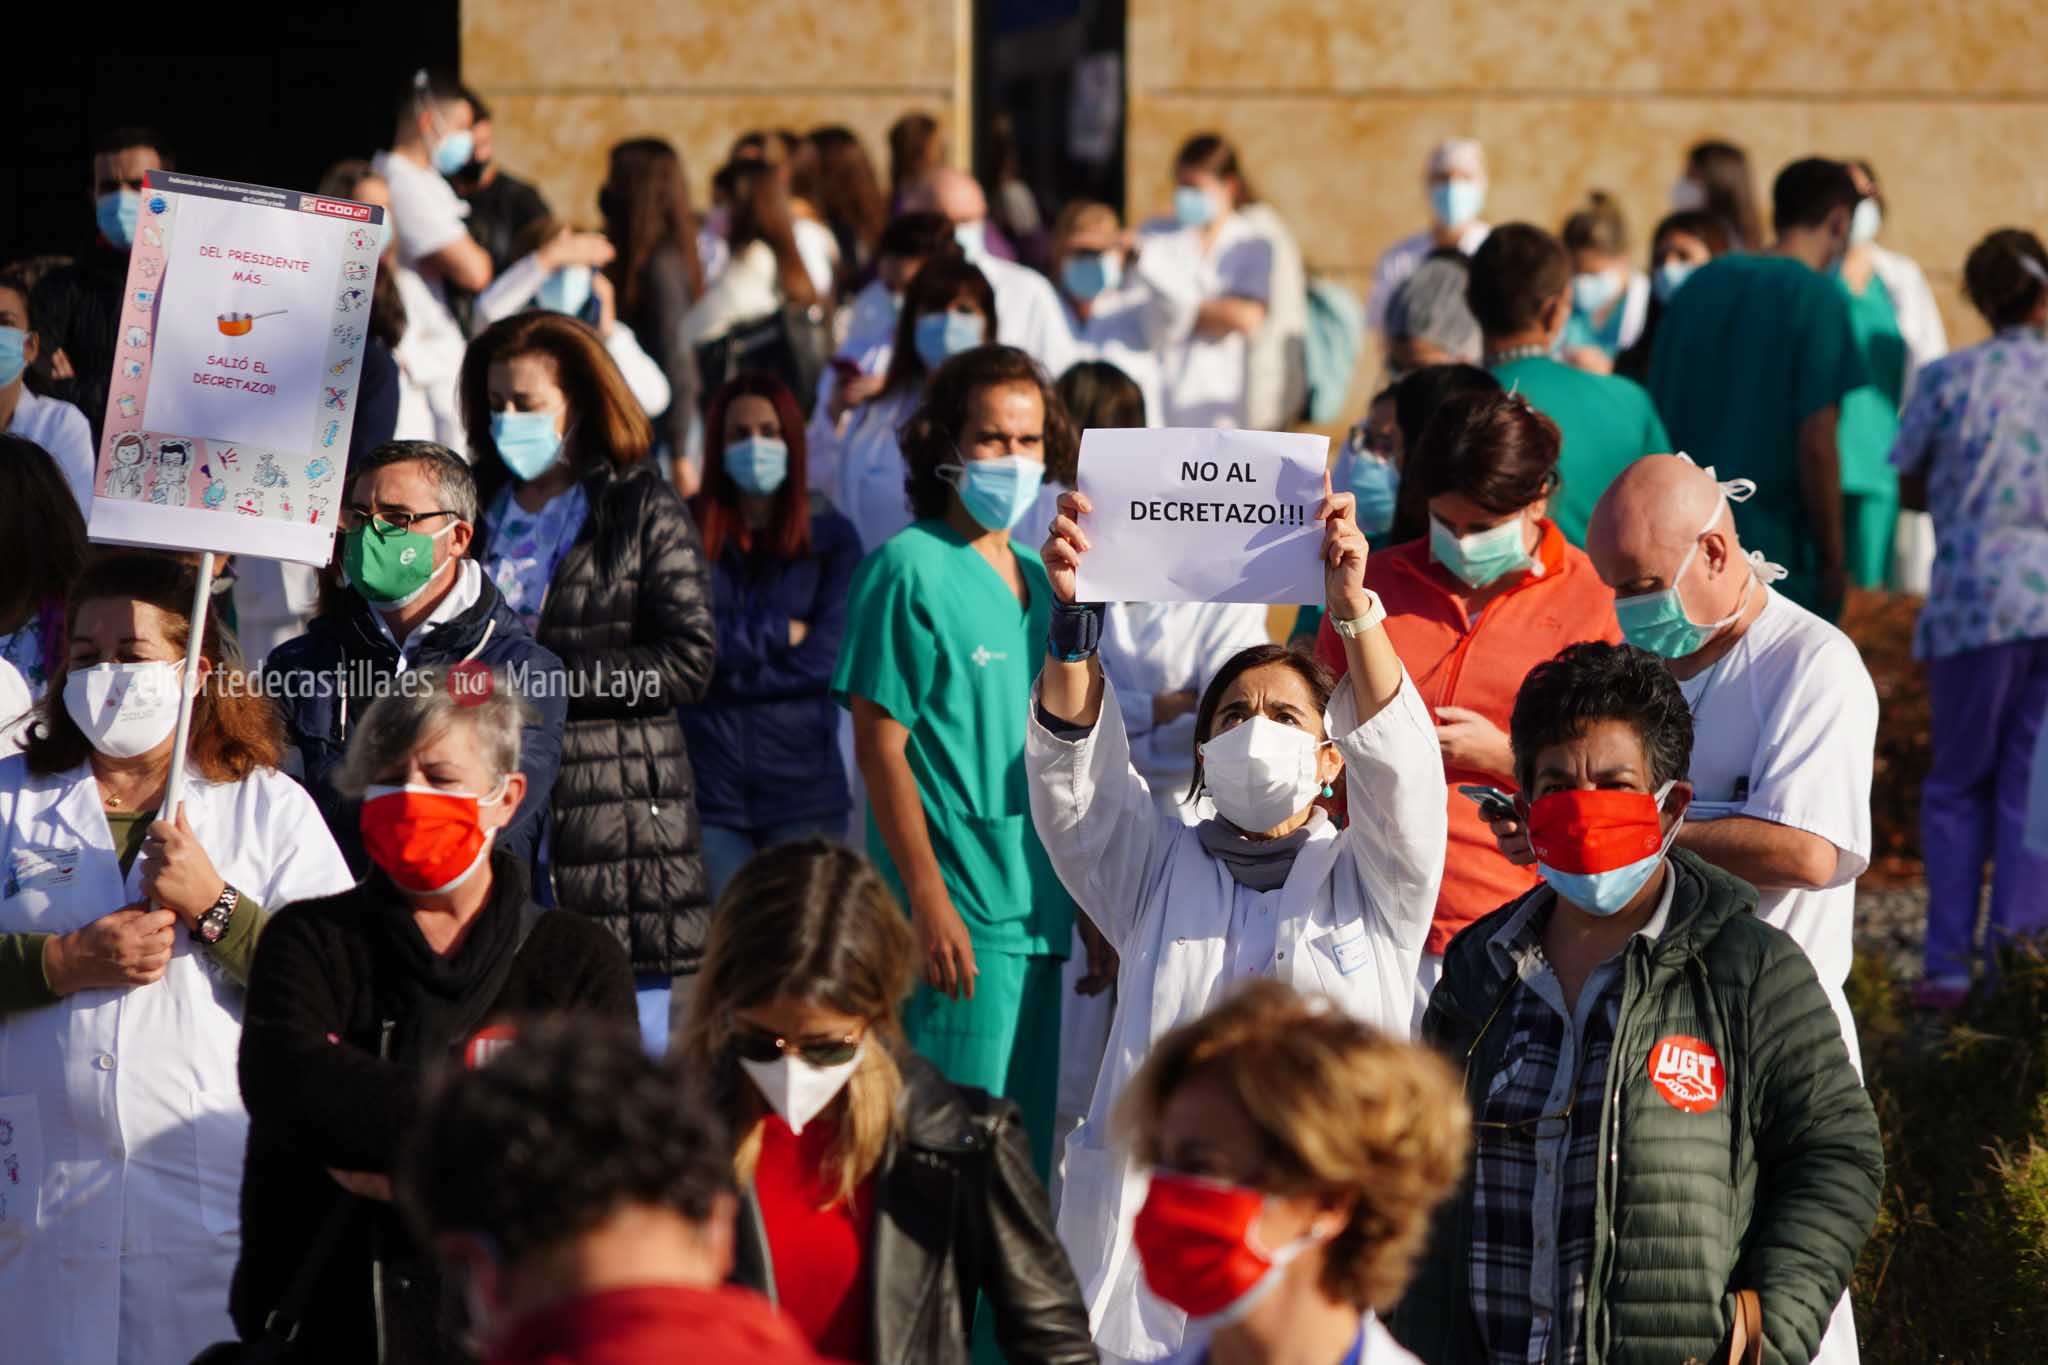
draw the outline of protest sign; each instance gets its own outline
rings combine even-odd
[[[1081,524],[1091,543],[1080,570],[1078,593],[1083,601],[1202,602],[1293,604],[1318,602],[1323,598],[1322,525],[1313,519],[1321,496],[1329,442],[1325,436],[1225,429],[1090,429],[1083,434],[1077,484],[1094,508]]]
[[[330,558],[362,365],[385,210],[357,202],[154,170],[146,177],[140,222],[123,295],[89,533],[97,541],[165,548],[240,553],[324,566]]]

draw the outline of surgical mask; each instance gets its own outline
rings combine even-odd
[[[728,444],[723,455],[724,466],[737,485],[746,493],[757,495],[774,494],[786,481],[788,469],[788,446],[782,439],[751,436],[742,440]]]
[[[1484,588],[1507,574],[1525,569],[1532,563],[1525,542],[1525,519],[1519,516],[1492,528],[1465,536],[1457,536],[1433,514],[1430,519],[1430,545],[1432,557],[1449,572],[1473,589]]]
[[[1450,178],[1430,185],[1429,198],[1432,215],[1439,225],[1446,228],[1461,227],[1477,218],[1483,208],[1485,197],[1485,186],[1478,181],[1461,178]]]
[[[1356,518],[1360,530],[1369,536],[1382,534],[1392,527],[1395,516],[1400,477],[1399,471],[1388,460],[1365,451],[1353,451],[1350,458],[1348,485],[1356,499]]]
[[[1682,176],[1674,182],[1669,193],[1669,206],[1673,213],[1693,212],[1703,210],[1708,206],[1708,194],[1700,183],[1689,176]]]
[[[1653,293],[1660,304],[1668,304],[1671,298],[1698,267],[1694,263],[1671,261],[1657,267],[1652,278]]]
[[[1308,807],[1324,786],[1318,771],[1317,755],[1323,744],[1303,730],[1256,715],[1199,745],[1203,785],[1222,817],[1243,831],[1256,833],[1276,827]]]
[[[1561,898],[1594,915],[1606,918],[1623,910],[1654,874],[1682,825],[1682,817],[1674,820],[1670,831],[1663,830],[1659,812],[1676,782],[1667,782],[1653,794],[1606,790],[1564,790],[1538,798],[1528,809],[1526,823],[1539,874]]]
[[[0,388],[9,387],[20,377],[27,365],[26,348],[27,332],[23,329],[10,326],[0,326]]]
[[[514,412],[494,412],[491,417],[491,437],[500,457],[510,471],[522,482],[530,481],[551,468],[561,456],[562,438],[555,428],[555,414],[548,412]]]
[[[965,257],[970,261],[981,259],[986,255],[986,221],[956,224],[953,230],[955,239]]]
[[[1063,264],[1061,273],[1062,283],[1070,295],[1079,300],[1088,301],[1117,288],[1122,281],[1122,263],[1121,258],[1105,252],[1079,254],[1068,257]]]
[[[69,672],[62,697],[68,714],[96,751],[110,758],[134,758],[153,750],[174,733],[181,694],[181,665],[166,660],[129,663],[103,663]]]
[[[1608,309],[1622,293],[1624,286],[1622,278],[1610,271],[1580,273],[1574,278],[1573,287],[1574,306],[1583,314],[1596,315]]]
[[[475,147],[472,131],[465,129],[447,131],[434,146],[430,154],[430,159],[435,171],[445,177],[454,175],[461,170],[470,162]]]
[[[1043,462],[1014,454],[987,459],[940,465],[936,473],[957,490],[961,502],[975,522],[990,531],[1007,531],[1015,527],[1035,502],[1044,477]]]
[[[592,268],[586,265],[572,265],[563,267],[553,272],[544,280],[535,296],[535,301],[542,309],[574,316],[580,315],[592,294]]]
[[[141,208],[140,193],[126,187],[100,195],[95,202],[95,219],[101,233],[112,246],[124,251],[131,248],[135,239]]]
[[[1701,625],[1692,621],[1684,606],[1680,586],[1706,534],[1715,528],[1728,501],[1745,501],[1754,491],[1754,483],[1743,478],[1724,484],[1712,515],[1697,533],[1666,588],[1616,599],[1616,619],[1628,644],[1670,660],[1692,655],[1741,615],[1757,582],[1771,582],[1784,576],[1784,570],[1764,559],[1760,550],[1749,555],[1750,576],[1734,609],[1718,621]]]
[[[861,1064],[865,1049],[864,1039],[847,1061],[832,1066],[818,1066],[789,1051],[770,1063],[740,1057],[739,1064],[768,1104],[797,1135],[841,1093]]]
[[[918,318],[914,326],[913,343],[918,355],[928,370],[935,370],[950,357],[978,347],[986,341],[986,321],[981,314],[947,310],[942,313],[931,313]]]
[[[1257,1245],[1255,1228],[1266,1206],[1266,1196],[1259,1191],[1173,1172],[1154,1171],[1145,1200],[1133,1221],[1133,1243],[1152,1294],[1189,1315],[1192,1324],[1211,1330],[1240,1321],[1280,1280],[1287,1265],[1326,1238],[1313,1231],[1270,1253]]]
[[[1876,240],[1882,225],[1882,210],[1876,198],[1864,198],[1858,202],[1852,214],[1849,239],[1851,246],[1866,245]]]
[[[417,895],[442,895],[466,883],[485,863],[495,832],[482,829],[479,809],[502,801],[507,786],[502,780],[495,792],[485,797],[426,786],[372,786],[366,790],[358,821],[367,855],[401,891]]]
[[[342,571],[349,585],[373,605],[388,609],[402,608],[419,599],[428,589],[437,571],[434,561],[434,541],[453,530],[454,523],[431,535],[410,529],[380,529],[374,517],[343,534]]]
[[[1192,186],[1183,185],[1176,188],[1173,198],[1173,216],[1182,227],[1199,228],[1206,227],[1218,217],[1218,207],[1214,198],[1205,190]]]

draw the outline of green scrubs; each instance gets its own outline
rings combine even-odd
[[[1644,454],[1671,452],[1670,439],[1647,392],[1633,381],[1616,376],[1592,374],[1541,356],[1520,358],[1494,366],[1491,371],[1504,389],[1513,389],[1558,425],[1562,436],[1559,489],[1550,500],[1549,515],[1572,544],[1583,547],[1587,525],[1597,499],[1620,472]]]
[[[979,971],[972,1000],[953,1001],[921,983],[904,1014],[909,1041],[954,1081],[1009,1098],[1022,1107],[1042,1178],[1049,1169],[1060,1021],[1059,964],[1069,951],[1074,908],[1037,838],[1030,812],[1024,754],[1032,687],[1045,655],[1052,591],[1036,550],[1010,544],[1031,600],[1025,607],[971,543],[942,521],[925,519],[896,535],[861,563],[850,587],[846,633],[832,689],[842,706],[864,696],[910,730],[906,756],[921,795],[931,843],[951,900],[970,933]],[[910,904],[902,877],[884,845],[871,809],[867,827],[868,852],[903,906]]]
[[[1849,579],[1861,588],[1882,589],[1888,584],[1895,524],[1899,513],[1897,473],[1888,458],[1899,429],[1907,353],[1892,299],[1881,277],[1872,273],[1862,293],[1849,292],[1851,322],[1872,381],[1848,393],[1842,402],[1838,433],[1844,501],[1844,529]]]
[[[1676,447],[1726,480],[1742,476],[1757,483],[1756,496],[1733,507],[1741,541],[1789,571],[1777,589],[1809,610],[1819,610],[1819,552],[1802,493],[1798,455],[1798,428],[1812,414],[1840,405],[1845,395],[1867,382],[1864,360],[1856,341],[1847,295],[1838,282],[1788,258],[1734,254],[1721,256],[1696,271],[1672,298],[1661,319],[1647,386]]]

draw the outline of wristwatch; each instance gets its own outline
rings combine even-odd
[[[226,935],[231,917],[240,902],[240,894],[233,886],[224,884],[222,892],[210,908],[200,915],[193,931],[195,937],[206,946],[216,944]]]
[[[1366,611],[1356,618],[1348,620],[1338,619],[1332,616],[1331,623],[1336,633],[1347,638],[1355,638],[1384,622],[1387,614],[1381,600],[1377,594],[1368,590],[1366,594],[1369,600]]]

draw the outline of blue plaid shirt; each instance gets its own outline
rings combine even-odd
[[[1576,1011],[1567,1011],[1560,984],[1541,947],[1542,931],[1555,904],[1554,894],[1532,897],[1489,941],[1489,951],[1514,982],[1493,1026],[1510,1030],[1503,1068],[1491,1080],[1476,1117],[1473,1235],[1469,1252],[1470,1303],[1493,1365],[1581,1365],[1587,1359],[1585,1309],[1593,1248],[1602,1104],[1623,982],[1620,953],[1595,968],[1580,991]],[[1637,935],[1654,941],[1664,930],[1676,884],[1668,873],[1657,909]]]

